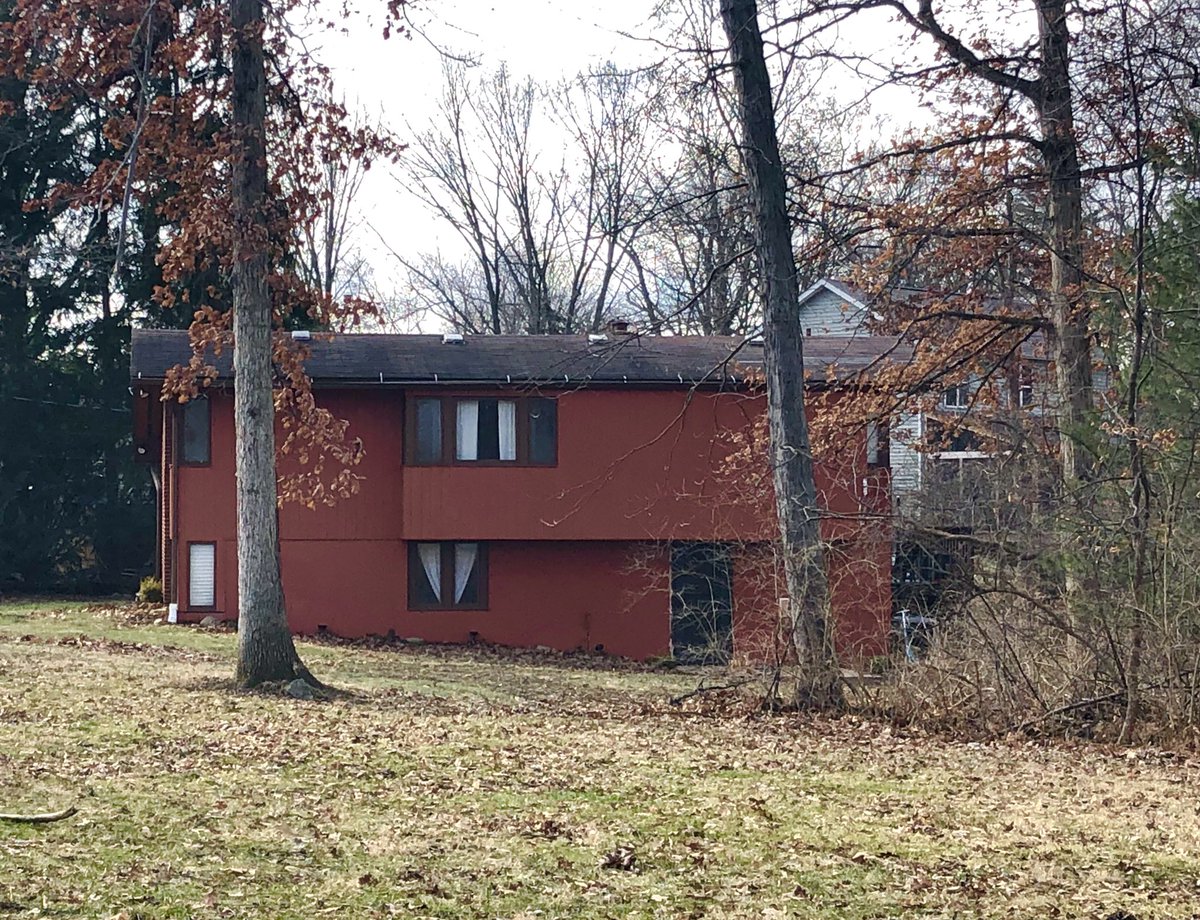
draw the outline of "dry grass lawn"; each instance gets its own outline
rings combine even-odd
[[[301,651],[319,675],[356,694],[331,703],[305,703],[228,689],[234,638],[227,633],[148,625],[125,613],[43,603],[0,604],[0,812],[79,805],[75,818],[44,826],[0,824],[0,917],[292,917],[585,918],[1200,917],[1200,762],[1149,753],[1011,743],[961,744],[906,735],[848,717],[835,722],[714,712],[706,699],[673,709],[666,700],[695,681],[695,675],[579,664],[535,656],[420,648],[381,651],[305,643]]]

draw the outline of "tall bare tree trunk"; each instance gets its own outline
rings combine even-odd
[[[799,292],[786,205],[786,182],[779,151],[772,94],[757,17],[756,0],[721,0],[721,16],[728,40],[739,100],[744,141],[743,154],[757,223],[757,251],[764,287],[764,359],[768,393],[768,414],[775,492],[799,675],[797,703],[806,707],[831,708],[840,703],[839,678],[828,617],[829,593],[821,548],[820,521],[805,410],[802,330],[799,307]]]
[[[1050,247],[1052,351],[1055,365],[1060,462],[1065,506],[1083,515],[1086,511],[1085,485],[1091,479],[1092,463],[1082,439],[1087,430],[1091,405],[1090,311],[1084,290],[1084,239],[1082,178],[1074,116],[1074,101],[1071,68],[1071,41],[1067,0],[1034,0],[1038,21],[1037,78],[1031,80],[989,62],[948,31],[937,21],[932,0],[918,0],[916,12],[901,8],[909,23],[929,34],[945,52],[969,72],[1005,90],[1018,92],[1029,101],[1038,115],[1040,139],[1035,145],[1046,171],[1048,210],[1047,241]],[[1079,662],[1081,675],[1094,670],[1094,653],[1087,639],[1087,602],[1090,587],[1078,563],[1068,562],[1065,581],[1067,608],[1071,623],[1072,657]]]
[[[1084,299],[1082,182],[1074,122],[1069,65],[1069,32],[1065,0],[1038,0],[1041,67],[1040,96],[1037,102],[1042,138],[1042,151],[1049,184],[1049,214],[1051,253],[1051,296],[1057,390],[1060,396],[1061,460],[1066,487],[1076,488],[1089,477],[1090,463],[1078,440],[1084,429],[1090,407],[1091,363],[1089,344],[1089,315]]]
[[[1074,121],[1070,63],[1070,34],[1065,0],[1037,0],[1041,68],[1038,93],[1033,98],[1038,112],[1042,139],[1041,151],[1048,178],[1048,211],[1051,275],[1050,296],[1058,411],[1059,446],[1065,508],[1082,520],[1086,514],[1085,484],[1091,477],[1091,463],[1082,440],[1091,406],[1091,357],[1089,343],[1090,313],[1084,293],[1082,182]],[[1095,651],[1087,638],[1089,631],[1088,599],[1092,581],[1069,556],[1065,582],[1067,611],[1072,627],[1070,642],[1071,657],[1085,682],[1095,669]],[[1091,692],[1084,684],[1079,691]]]
[[[230,0],[234,38],[232,62],[234,131],[238,145],[233,160],[233,209],[236,231],[232,277],[234,315],[235,435],[239,625],[237,679],[244,687],[306,675],[295,649],[285,611],[278,548],[274,415],[271,363],[271,305],[268,287],[268,243],[264,207],[267,183],[265,136],[265,85],[262,0]]]

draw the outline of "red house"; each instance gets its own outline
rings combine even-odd
[[[308,366],[320,403],[347,420],[366,448],[360,492],[334,507],[282,507],[280,555],[289,617],[297,633],[391,634],[434,642],[481,642],[598,651],[640,659],[663,655],[710,659],[768,656],[778,642],[783,590],[773,547],[775,516],[766,462],[746,459],[748,439],[764,412],[765,398],[745,377],[761,360],[761,345],[727,337],[343,335],[312,343]],[[134,331],[132,360],[136,451],[155,467],[160,500],[159,566],[166,596],[183,620],[237,617],[232,381],[226,356],[205,396],[183,405],[159,400],[164,372],[190,356],[186,332]],[[886,447],[860,433],[834,456],[817,457],[817,482],[828,516],[823,522],[837,641],[843,652],[860,658],[885,651],[891,612],[890,497]],[[871,366],[894,340],[809,338],[805,346],[810,387],[825,388],[831,366],[842,381]],[[829,393],[834,400],[854,398],[853,388]]]

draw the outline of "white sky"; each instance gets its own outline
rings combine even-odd
[[[382,38],[382,15],[356,15],[342,31],[309,33],[309,48],[333,70],[335,83],[349,104],[378,119],[401,137],[428,125],[440,92],[443,52],[472,58],[489,71],[505,63],[513,74],[548,81],[577,74],[592,65],[610,61],[625,68],[662,59],[667,53],[653,38],[670,41],[649,18],[655,0],[427,0],[410,14],[419,31],[408,37]],[[395,170],[386,166],[369,171],[360,197],[363,216],[392,248],[408,255],[437,246],[457,246],[452,233],[439,225],[396,179]],[[879,17],[857,22],[837,38],[838,45],[852,45],[859,53],[891,55],[897,50],[897,26]],[[372,230],[364,228],[359,243],[367,250],[381,288],[386,291],[400,275],[394,259]],[[879,110],[902,122],[920,116],[911,96],[890,94]],[[849,74],[830,81],[829,95],[855,95]],[[359,7],[383,10],[384,0],[359,0]]]
[[[359,15],[346,23],[345,32],[311,32],[307,42],[318,58],[333,68],[335,84],[350,105],[379,120],[403,139],[409,128],[417,132],[427,125],[440,95],[443,53],[471,58],[489,71],[505,63],[514,74],[547,81],[576,74],[593,64],[611,60],[623,66],[635,66],[662,54],[656,46],[620,34],[649,35],[646,17],[652,4],[633,0],[596,0],[587,4],[565,0],[429,0],[410,14],[420,33],[382,39],[382,16]],[[363,215],[394,249],[410,254],[435,242],[457,245],[412,196],[405,194],[392,169],[385,166],[369,172],[360,196]],[[372,231],[366,228],[359,243],[368,249],[382,288],[389,287],[387,275],[397,276],[394,260]],[[383,7],[383,0],[367,0],[359,5]]]

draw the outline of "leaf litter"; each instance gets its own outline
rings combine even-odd
[[[502,652],[302,643],[302,653],[322,678],[354,694],[317,706],[229,689],[233,637],[77,611],[45,623],[29,615],[7,621],[0,607],[0,799],[7,811],[78,804],[79,816],[51,826],[0,828],[0,898],[6,916],[185,917],[673,917],[1196,917],[1200,900],[1200,764],[1186,757],[1024,741],[953,743],[851,717],[836,720],[722,713],[701,699],[673,708],[668,702],[693,677],[641,667]]]

